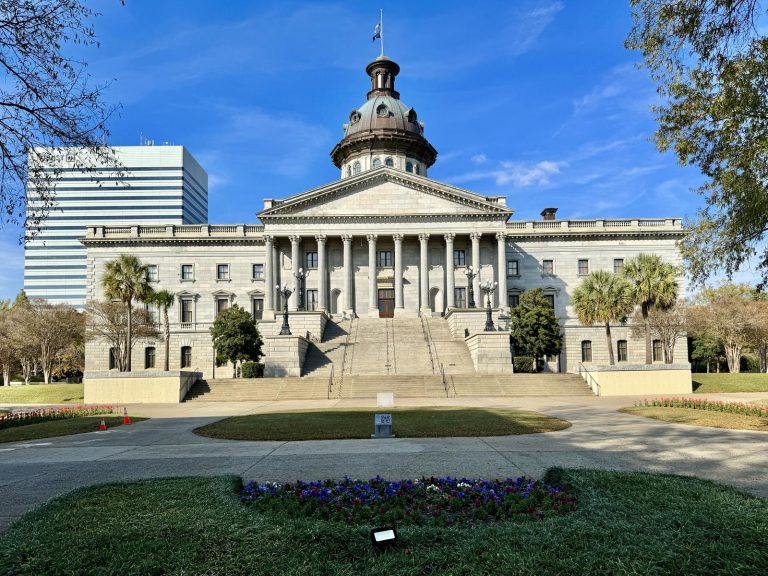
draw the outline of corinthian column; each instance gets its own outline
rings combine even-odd
[[[292,279],[289,283],[289,285],[297,284],[289,299],[289,308],[292,310],[298,310],[298,305],[299,287],[297,278],[296,278],[299,272],[301,256],[300,255],[300,250],[301,236],[295,235],[290,235],[289,239],[291,243],[292,265]]]
[[[470,233],[470,237],[472,244],[472,265],[477,274],[474,279],[473,283],[473,287],[475,302],[482,303],[482,295],[480,291],[480,286],[481,280],[479,272],[480,272],[480,239],[483,233],[477,232]],[[477,307],[482,307],[481,305]]]
[[[376,248],[377,234],[368,234],[367,236],[368,244],[368,248],[369,300],[369,315],[378,317],[377,285],[376,252]]]
[[[327,280],[326,251],[326,241],[327,237],[324,235],[316,235],[315,238],[317,242],[318,256],[318,309],[324,311],[328,309],[327,289]]]
[[[497,263],[498,272],[497,273],[498,278],[497,297],[498,305],[500,308],[505,310],[507,307],[507,280],[506,257],[506,232],[497,232],[496,237],[498,242]]]
[[[395,314],[398,314],[398,310],[402,312],[404,309],[403,284],[403,273],[402,248],[403,234],[394,234],[393,237],[395,249],[394,254],[394,276],[395,298]]]
[[[265,247],[265,264],[264,277],[265,281],[264,294],[264,318],[271,317],[274,313],[273,295],[274,295],[273,269],[274,265],[273,258],[273,251],[274,237],[270,235],[263,236]]]
[[[444,236],[446,247],[445,259],[446,293],[446,309],[455,307],[455,275],[453,254],[454,252],[454,243],[455,233],[446,233]]]
[[[428,242],[430,234],[423,233],[419,234],[420,248],[420,268],[419,272],[420,282],[421,303],[420,304],[422,313],[430,312],[429,299],[428,254]]]
[[[353,289],[353,274],[352,247],[353,235],[342,235],[341,238],[343,242],[343,257],[344,279],[344,312],[350,315],[354,315],[354,309],[352,297]]]

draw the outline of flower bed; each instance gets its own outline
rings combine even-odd
[[[249,483],[239,495],[242,501],[262,511],[283,512],[292,517],[309,517],[346,522],[375,524],[458,525],[473,525],[491,523],[522,516],[538,517],[568,513],[576,509],[576,500],[568,490],[526,478],[499,480],[440,478],[433,477],[395,482],[385,480],[378,476],[368,481],[353,480],[348,477],[341,481],[329,480],[313,482],[279,483]]]
[[[82,405],[78,406],[73,406],[54,408],[46,408],[33,410],[4,413],[0,413],[0,429],[3,429],[49,421],[80,417],[111,414],[114,411],[112,405],[95,405],[91,406]]]
[[[642,407],[655,407],[684,408],[713,411],[753,416],[764,417],[768,418],[768,406],[736,402],[728,402],[713,400],[690,398],[656,398],[635,403],[635,406]]]

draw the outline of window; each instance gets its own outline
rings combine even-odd
[[[455,304],[457,308],[467,308],[466,293],[466,288],[455,288],[454,296],[455,300]]]
[[[508,294],[508,304],[510,308],[514,308],[518,306],[519,306],[520,296],[520,295],[515,293],[513,294]]]
[[[543,274],[553,275],[554,273],[554,261],[550,259],[548,260],[543,260],[542,264],[542,268]]]
[[[318,252],[305,252],[305,263],[307,269],[316,269],[318,266]]]
[[[306,291],[306,310],[313,311],[317,309],[318,303],[318,289],[311,289]]]
[[[588,275],[589,273],[589,260],[587,259],[579,259],[578,262],[578,275],[582,276],[584,275]]]
[[[252,264],[252,279],[256,280],[260,280],[264,278],[264,264]]]
[[[454,250],[454,267],[462,267],[466,266],[466,255],[465,250]]]
[[[416,164],[415,167],[415,174],[420,175],[420,168],[418,164]]]
[[[217,267],[217,277],[216,275],[217,280],[229,280],[229,264],[218,264]]]
[[[117,368],[117,353],[115,348],[110,348],[109,351],[109,370],[113,370]]]
[[[155,368],[155,359],[156,351],[155,347],[145,347],[145,362],[144,369],[151,369]]]
[[[352,173],[352,169],[351,166],[348,165],[347,168],[347,177],[351,177]]]
[[[627,351],[627,340],[619,340],[617,343],[617,354],[619,362],[626,362],[628,354]]]
[[[353,171],[354,175],[359,175],[361,172],[361,165],[359,161],[355,161],[353,165]]]
[[[148,282],[158,282],[158,265],[147,265],[147,278]]]
[[[194,280],[194,268],[192,264],[181,264],[181,280]]]
[[[372,163],[372,167],[375,169],[381,167],[381,159],[377,157],[373,159]]]
[[[385,165],[389,167],[393,167],[394,165],[394,163],[393,158],[389,157],[388,156],[385,160]]]
[[[519,260],[507,260],[507,276],[519,276]]]
[[[254,320],[261,320],[263,312],[263,299],[258,299],[254,298],[252,301],[252,316]]]
[[[413,173],[414,169],[413,163],[409,161],[407,162],[406,163],[406,172],[408,172]]]
[[[615,274],[619,274],[623,271],[624,263],[624,259],[622,258],[617,258],[613,260],[613,271]]]
[[[189,346],[183,346],[181,349],[181,368],[188,368],[192,366],[192,348]]]
[[[592,362],[592,344],[590,340],[585,340],[581,342],[581,354],[582,362]]]
[[[655,362],[663,360],[663,353],[662,344],[660,340],[653,340],[652,344],[652,348],[653,360]]]
[[[225,298],[217,298],[216,301],[216,313],[217,315],[229,308],[229,299],[224,297]]]
[[[193,322],[193,300],[188,298],[181,299],[181,323],[189,323]]]
[[[553,308],[555,307],[555,296],[552,294],[545,294],[544,297],[548,303],[549,306]]]
[[[392,251],[378,251],[378,268],[387,268],[393,266],[393,256]]]
[[[144,305],[147,313],[148,319],[151,323],[157,324],[159,320],[159,306],[152,304],[148,303]]]

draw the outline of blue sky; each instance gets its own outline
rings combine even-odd
[[[427,137],[440,153],[429,177],[489,195],[505,195],[517,218],[536,218],[543,207],[556,206],[562,218],[693,216],[703,200],[690,190],[701,182],[697,170],[679,167],[671,154],[661,155],[649,140],[655,126],[649,107],[655,102],[655,89],[646,72],[635,67],[639,57],[622,46],[631,24],[628,0],[523,0],[473,3],[446,1],[388,2],[384,8],[385,51],[402,69],[397,86],[404,102],[417,109]],[[111,82],[105,98],[123,107],[111,123],[112,145],[138,145],[140,136],[186,146],[209,173],[209,221],[213,223],[254,222],[263,198],[288,196],[339,178],[328,154],[342,135],[342,125],[352,109],[363,104],[369,83],[363,67],[379,53],[371,38],[381,4],[370,2],[327,3],[169,0],[158,2],[127,0],[125,7],[115,0],[97,3],[103,15],[94,22],[102,47],[86,52],[94,80]],[[0,248],[6,256],[5,274],[0,275],[0,298],[12,297],[23,285],[23,248],[18,245],[18,229],[0,229]]]

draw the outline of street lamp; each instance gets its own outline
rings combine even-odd
[[[305,309],[304,301],[305,297],[305,280],[308,272],[302,269],[304,268],[300,268],[298,272],[294,275],[298,282],[297,286],[298,292],[298,302],[297,311],[304,311]]]
[[[473,279],[478,275],[479,271],[474,271],[472,266],[468,266],[463,273],[467,276],[468,308],[477,308],[474,300]]]
[[[487,331],[495,331],[494,323],[492,319],[491,296],[496,289],[499,283],[488,280],[480,286],[481,290],[486,294],[487,298],[486,322],[484,330]]]
[[[294,290],[288,287],[287,282],[281,287],[280,285],[276,285],[276,288],[282,296],[283,300],[283,322],[279,335],[291,335],[290,329],[288,321],[288,300],[293,292]]]

